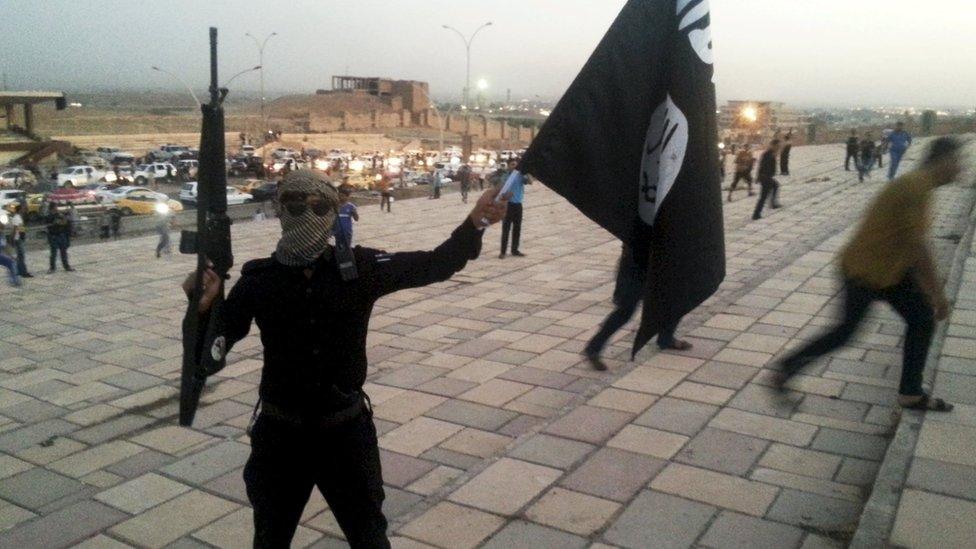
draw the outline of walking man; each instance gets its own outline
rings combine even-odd
[[[367,370],[366,340],[370,316],[376,300],[400,290],[420,287],[447,280],[479,256],[484,229],[504,216],[505,202],[495,203],[496,190],[487,191],[452,235],[433,251],[391,253],[358,247],[351,251],[353,272],[337,258],[336,249],[328,244],[338,212],[338,194],[319,171],[297,170],[284,179],[280,193],[282,236],[272,257],[247,262],[221,309],[227,350],[247,335],[254,320],[261,332],[264,354],[256,421],[250,430],[251,454],[242,472],[247,494],[253,508],[255,548],[288,548],[313,488],[319,488],[351,548],[388,549],[387,522],[382,509],[384,494],[377,434],[368,397],[363,391]],[[223,283],[213,270],[206,270],[199,300],[200,326],[207,326],[210,309]],[[184,292],[194,292],[195,272],[183,283]]]
[[[468,199],[468,195],[470,191],[472,174],[471,167],[467,164],[463,164],[458,173],[458,176],[460,180],[460,190],[462,202],[466,204]]]
[[[907,323],[898,401],[903,408],[948,411],[953,407],[941,399],[930,398],[922,389],[923,372],[936,321],[947,318],[950,308],[926,236],[933,190],[955,180],[960,173],[959,141],[949,138],[940,138],[933,143],[921,168],[895,181],[883,189],[871,206],[857,232],[839,256],[844,285],[844,318],[832,330],[783,359],[774,382],[780,390],[795,375],[816,359],[844,345],[851,338],[873,301],[887,301]]]
[[[172,222],[172,218],[168,212],[160,212],[156,214],[157,216],[157,220],[156,229],[159,236],[159,240],[156,249],[156,257],[160,258],[162,253],[166,253],[168,256],[171,252],[170,237],[170,226]]]
[[[792,130],[790,130],[784,138],[784,142],[780,156],[780,175],[785,176],[790,176],[789,167],[790,156],[792,145]]]
[[[850,162],[853,158],[855,165],[855,170],[857,167],[859,147],[859,142],[856,130],[852,130],[850,136],[846,142],[846,155],[844,163],[845,171],[850,171]]]
[[[772,208],[776,209],[780,207],[778,199],[779,183],[774,178],[776,171],[776,161],[780,146],[779,140],[773,139],[761,157],[758,170],[757,177],[761,186],[760,198],[757,203],[752,219],[756,220],[760,219],[766,202],[769,200]]]
[[[734,162],[735,166],[735,172],[732,184],[729,189],[728,201],[731,202],[734,190],[736,189],[738,182],[742,179],[746,181],[748,185],[748,196],[754,195],[752,188],[753,183],[752,170],[755,164],[755,159],[750,149],[749,145],[743,145],[740,151],[736,154]]]
[[[16,253],[16,260],[18,275],[25,278],[31,278],[34,276],[29,273],[26,263],[26,240],[27,234],[24,219],[27,210],[23,203],[17,205],[14,215],[10,219],[11,230],[10,237],[13,242]]]
[[[67,215],[60,210],[57,205],[52,203],[50,206],[49,214],[47,220],[47,235],[50,251],[50,266],[49,273],[54,273],[56,270],[56,259],[59,254],[64,270],[70,272],[75,270],[69,266],[67,251],[70,245],[70,237],[72,229],[72,225],[70,220]]]
[[[868,131],[860,144],[860,159],[858,165],[859,182],[863,182],[866,176],[869,177],[875,161],[875,154],[876,146]]]
[[[889,181],[893,180],[896,176],[902,157],[912,143],[912,137],[904,128],[904,122],[898,122],[895,129],[888,138],[890,155],[889,170],[888,177]]]
[[[381,197],[380,208],[382,213],[385,205],[387,213],[391,213],[391,205],[392,199],[391,188],[391,184],[388,178],[384,174],[377,183],[377,187],[380,192]],[[351,194],[351,190],[348,186],[346,190],[348,194],[346,195],[347,199],[346,203],[351,205],[354,210],[355,206],[348,202],[348,198]]]
[[[499,258],[504,259],[507,253],[510,233],[511,235],[511,255],[517,257],[525,257],[520,250],[520,239],[523,216],[523,206],[525,177],[523,176],[517,179],[510,191],[512,195],[509,200],[508,207],[502,226],[501,247]],[[517,169],[517,163],[513,161],[509,164],[505,179],[501,181],[501,186],[505,183],[511,171]]]
[[[598,332],[594,335],[585,348],[584,353],[593,368],[599,371],[606,371],[607,367],[601,358],[601,354],[610,338],[625,325],[629,322],[641,301],[644,287],[644,270],[634,256],[632,249],[625,244],[622,249],[613,297],[614,311],[609,314]],[[689,342],[676,339],[675,334],[677,323],[661,331],[656,341],[660,349],[690,350],[692,346]]]

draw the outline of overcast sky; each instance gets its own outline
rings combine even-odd
[[[489,80],[493,97],[503,97],[510,88],[514,97],[558,97],[573,78],[626,0],[0,0],[0,70],[6,73],[11,88],[174,88],[170,79],[149,70],[150,64],[168,68],[202,90],[207,82],[207,26],[216,25],[220,31],[221,69],[224,75],[257,64],[257,47],[244,33],[264,36],[275,30],[264,57],[268,92],[310,92],[330,85],[330,75],[344,73],[430,81],[435,97],[459,97],[464,79],[464,50],[460,38],[440,26],[448,23],[468,33],[487,21],[495,22],[473,43],[472,78]],[[971,0],[711,0],[719,99],[741,98],[779,100],[807,106],[901,105],[973,107],[976,103],[976,11]],[[258,78],[249,74],[235,82],[244,89],[258,90]]]

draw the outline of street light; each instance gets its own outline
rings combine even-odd
[[[264,74],[263,70],[264,62],[263,56],[265,47],[270,39],[278,34],[275,32],[270,33],[263,41],[259,41],[255,36],[248,32],[246,36],[251,38],[255,43],[258,49],[259,54],[260,80],[261,110],[262,132],[267,131],[267,125],[265,119],[265,95]]]
[[[470,78],[471,52],[471,46],[476,36],[485,28],[494,24],[491,22],[487,22],[473,32],[470,37],[466,37],[460,30],[448,25],[442,25],[443,28],[455,32],[461,38],[465,45],[466,51],[466,84],[463,93],[463,99],[462,108],[466,110],[469,106]]]
[[[168,75],[180,82],[186,88],[189,93],[193,98],[199,108],[202,104],[201,103],[192,89],[184,80],[174,73],[170,71],[160,68],[156,66],[152,66],[151,69],[155,71],[163,73]]]
[[[230,83],[238,77],[251,72],[260,70],[262,65],[259,65],[254,67],[241,71],[231,77],[228,81],[224,83],[223,88],[229,88]]]

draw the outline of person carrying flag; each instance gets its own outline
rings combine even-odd
[[[634,355],[656,336],[667,335],[682,318],[715,293],[725,275],[723,196],[718,168],[719,155],[710,9],[708,0],[629,0],[582,70],[552,112],[519,162],[519,169],[555,191],[632,250],[644,281],[636,292],[644,307],[632,350]],[[776,159],[773,155],[769,176],[775,173]],[[623,305],[634,306],[633,297]]]
[[[590,340],[584,350],[584,354],[594,369],[600,371],[607,371],[607,367],[601,358],[601,354],[610,338],[630,320],[641,301],[645,278],[644,269],[640,267],[633,251],[628,245],[624,244],[619,262],[613,301],[615,308],[607,317],[600,329]],[[692,343],[674,338],[678,323],[676,322],[661,330],[657,337],[658,347],[663,350],[668,349],[683,351],[692,349]]]

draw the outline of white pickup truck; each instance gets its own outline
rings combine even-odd
[[[101,182],[114,183],[117,179],[115,172],[99,170],[92,166],[88,165],[82,165],[80,166],[72,166],[64,168],[57,174],[57,182],[58,186],[80,187],[88,184]]]

